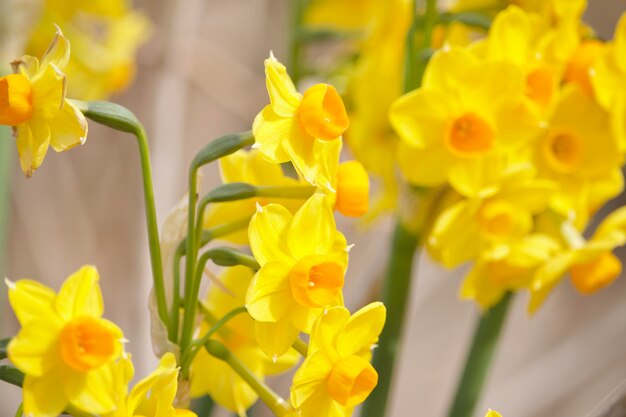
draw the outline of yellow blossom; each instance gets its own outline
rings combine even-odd
[[[252,252],[261,266],[250,285],[246,298],[246,306],[250,314],[256,321],[256,334],[259,345],[270,356],[277,357],[286,352],[301,331],[308,333],[315,319],[326,308],[336,305],[343,305],[342,291],[347,263],[347,246],[344,236],[337,231],[331,208],[324,194],[316,193],[293,215],[284,207],[274,204],[261,207],[251,220],[249,228],[249,236]]]
[[[65,99],[65,91],[66,81],[65,76],[61,71],[68,62],[70,51],[69,43],[59,30],[41,62],[30,56],[25,56],[20,60],[13,63],[17,73],[0,78],[0,123],[13,126],[22,169],[26,176],[30,177],[43,161],[49,146],[58,152],[65,151],[84,143],[87,133],[87,123],[81,112]]]
[[[384,325],[386,313],[385,308],[380,302],[374,302],[351,315],[345,307],[334,307],[318,317],[311,333],[309,349],[307,357],[294,376],[291,391],[291,403],[302,417],[342,417],[351,415],[353,409],[367,398],[378,382],[378,374],[370,363],[371,351]]]
[[[11,362],[25,374],[23,389],[24,414],[38,417],[57,416],[69,403],[91,414],[102,414],[112,411],[116,405],[116,391],[110,383],[116,372],[115,362],[123,351],[121,330],[114,324],[102,318],[103,306],[98,274],[94,267],[85,266],[68,278],[62,286],[58,294],[43,285],[31,280],[21,280],[15,283],[8,281],[10,303],[22,327],[17,336],[8,345],[8,356]]]
[[[257,393],[223,361],[210,355],[203,348],[195,357],[191,370],[191,395],[196,397],[208,394],[218,404],[244,417],[247,409],[255,403],[258,397]],[[285,371],[296,363],[298,356],[294,350],[283,356],[275,362],[262,351],[257,344],[254,332],[254,320],[247,314],[240,314],[232,319],[218,331],[215,337],[221,342],[261,380],[266,375],[272,375]],[[206,315],[200,330],[202,334],[209,330],[215,322],[236,308],[244,305],[246,292],[254,273],[247,267],[237,266],[225,270],[219,277],[219,284],[211,287],[204,302]]]
[[[436,53],[429,63],[424,76],[423,86],[397,99],[390,111],[391,122],[402,141],[398,151],[398,160],[401,170],[410,183],[421,186],[435,186],[450,182],[455,189],[463,194],[474,193],[490,184],[499,182],[496,160],[524,146],[537,132],[539,121],[536,111],[528,99],[524,97],[525,83],[522,71],[514,64],[507,62],[481,62],[464,49],[454,47]],[[484,177],[484,183],[472,183],[473,173],[480,171],[495,171]]]
[[[303,95],[297,92],[285,68],[274,56],[270,56],[265,62],[266,81],[270,102],[255,118],[252,128],[256,143],[252,146],[258,149],[270,162],[279,163],[291,161],[297,171],[305,180],[313,185],[330,188],[332,181],[332,174],[336,169],[342,144],[341,136],[348,127],[349,123],[343,101],[333,86],[322,84],[313,85]]]
[[[304,22],[307,26],[325,28],[344,30],[363,30],[371,21],[374,16],[375,6],[378,0],[315,0],[310,2],[304,15]]]
[[[175,409],[173,405],[176,396],[178,384],[178,370],[175,356],[171,353],[166,353],[160,360],[158,368],[136,384],[128,395],[123,395],[115,412],[103,416],[106,417],[196,417],[195,413],[185,409]],[[132,378],[132,366],[128,360],[121,364],[127,368],[122,371],[127,379]]]

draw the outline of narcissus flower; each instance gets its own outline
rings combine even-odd
[[[91,414],[103,414],[115,410],[117,390],[111,383],[117,371],[115,362],[123,352],[122,331],[114,324],[102,318],[103,306],[96,268],[85,266],[66,280],[58,294],[40,283],[29,280],[21,280],[15,283],[8,281],[10,303],[22,327],[17,336],[8,345],[8,356],[11,362],[25,374],[23,389],[24,414],[37,417],[58,416],[69,403]]]
[[[70,49],[69,43],[59,30],[47,52],[40,63],[36,58],[25,56],[13,63],[16,73],[0,78],[0,124],[13,126],[22,169],[26,176],[30,177],[43,161],[49,146],[58,152],[65,151],[85,142],[87,133],[87,124],[84,115],[65,99],[66,83],[65,76],[61,71],[66,65],[69,59]]]
[[[307,182],[317,186],[330,187],[332,175],[336,170],[342,145],[341,136],[348,127],[349,123],[343,101],[334,87],[326,84],[318,84],[311,87],[303,94],[298,93],[284,66],[272,55],[265,62],[266,81],[270,102],[255,118],[252,129],[256,142],[254,146],[269,160],[275,163],[291,161],[298,172]]]
[[[302,417],[343,417],[351,415],[353,408],[364,401],[378,383],[378,374],[370,363],[371,352],[385,323],[386,311],[382,303],[376,302],[366,306],[351,316],[345,307],[334,307],[318,317],[311,333],[309,349],[307,357],[294,376],[291,391],[291,403]]]
[[[242,416],[246,416],[246,410],[256,402],[258,394],[223,361],[208,354],[203,348],[194,359],[191,370],[191,393],[193,397],[209,394],[215,402],[229,410]],[[294,365],[300,357],[294,350],[283,356],[275,362],[260,349],[256,341],[254,329],[254,321],[249,315],[244,313],[233,318],[216,333],[213,337],[221,342],[260,379],[285,371]],[[254,273],[248,267],[236,266],[225,270],[219,277],[220,285],[211,286],[204,302],[205,314],[200,333],[204,335],[217,321],[236,308],[244,305],[246,292]]]
[[[274,204],[261,207],[251,220],[249,228],[249,238],[252,252],[261,266],[250,285],[246,298],[246,306],[250,314],[256,321],[256,334],[259,345],[269,356],[278,357],[285,353],[295,340],[300,331],[309,333],[315,319],[327,308],[337,305],[343,305],[342,291],[347,263],[347,247],[345,237],[337,231],[331,207],[323,194],[316,193],[293,215],[284,207]]]
[[[106,415],[103,417],[196,417],[196,414],[186,409],[175,409],[173,405],[178,387],[178,370],[175,356],[171,353],[166,353],[161,359],[157,369],[141,380],[134,386],[129,394],[122,397],[115,412]],[[133,371],[129,361],[121,364],[126,367],[125,378],[130,380]]]

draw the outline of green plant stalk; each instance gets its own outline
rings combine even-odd
[[[167,301],[165,295],[163,271],[158,228],[156,214],[149,148],[146,133],[144,127],[134,114],[123,106],[114,103],[98,101],[85,102],[72,100],[73,104],[82,111],[85,116],[96,122],[120,131],[133,134],[137,138],[140,156],[144,197],[144,203],[149,242],[149,247],[153,277],[153,281],[159,316],[165,325],[169,328],[168,321]]]
[[[452,405],[447,417],[464,417],[471,416],[480,397],[482,389],[491,365],[494,352],[497,347],[501,332],[503,328],[512,296],[511,292],[507,293],[499,303],[483,314],[477,325],[471,347],[468,354],[462,376],[459,382]]]
[[[297,87],[301,77],[300,61],[301,57],[301,39],[300,34],[303,16],[306,6],[306,0],[291,0],[290,21],[291,19],[290,25],[291,27],[290,40],[289,66],[288,70],[291,76],[292,81]]]
[[[308,344],[298,337],[293,344],[292,347],[295,350],[302,356],[306,358],[308,354]]]
[[[191,342],[195,318],[196,299],[192,297],[194,285],[196,256],[199,248],[196,230],[196,206],[198,198],[197,191],[197,173],[200,167],[235,152],[244,147],[255,143],[251,132],[244,132],[240,134],[222,136],[212,141],[197,153],[189,167],[189,180],[188,225],[186,245],[185,291],[183,323],[180,344],[181,351],[185,351]]]
[[[382,298],[387,310],[387,317],[385,326],[380,336],[378,347],[374,350],[373,365],[378,373],[378,384],[366,401],[363,408],[362,417],[380,417],[385,416],[386,409],[403,325],[408,297],[410,290],[414,255],[420,242],[420,236],[411,230],[398,220],[395,228]]]
[[[285,417],[291,410],[286,401],[260,380],[237,358],[220,342],[213,340],[209,340],[204,346],[208,353],[217,358],[224,361],[258,394],[260,398],[277,417]]]

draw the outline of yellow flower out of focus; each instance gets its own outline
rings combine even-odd
[[[70,51],[70,44],[59,30],[41,62],[30,56],[25,56],[13,63],[16,73],[0,78],[0,124],[13,126],[22,170],[26,176],[30,177],[43,161],[50,145],[56,152],[66,151],[85,142],[87,134],[87,124],[84,115],[65,99],[66,81],[65,76],[61,71],[66,65],[69,59]]]
[[[298,93],[284,66],[271,54],[265,62],[266,81],[270,102],[255,118],[252,129],[256,142],[252,147],[258,149],[267,159],[274,163],[292,162],[297,171],[305,180],[313,185],[331,188],[333,175],[336,171],[342,144],[341,136],[348,127],[349,123],[343,101],[334,87],[326,84],[317,84],[308,89],[303,95]]]
[[[106,417],[197,417],[195,413],[185,409],[175,409],[173,405],[176,396],[178,384],[178,370],[175,356],[171,353],[166,353],[161,359],[157,369],[141,380],[134,386],[128,396],[124,395],[115,412],[103,416]],[[132,378],[132,366],[129,361],[124,360],[121,365],[127,367],[122,371],[124,380]]]
[[[331,208],[324,194],[316,193],[293,215],[283,206],[272,204],[260,208],[249,224],[249,238],[252,252],[261,266],[250,285],[246,298],[246,306],[250,314],[256,321],[256,334],[259,345],[270,357],[279,357],[287,351],[301,331],[309,333],[316,318],[328,307],[344,304],[342,292],[347,264],[347,247],[345,238],[337,230]]]
[[[15,283],[8,281],[10,303],[22,327],[17,336],[8,345],[8,359],[25,375],[23,387],[23,400],[24,414],[36,417],[51,417],[59,415],[67,405],[71,404],[91,414],[103,414],[113,411],[116,406],[116,389],[106,382],[113,379],[116,372],[115,362],[123,352],[123,333],[116,325],[102,318],[103,306],[96,268],[86,265],[68,278],[62,286],[58,294],[38,282],[27,280],[21,280]]]
[[[291,391],[291,403],[301,417],[344,417],[350,415],[352,410],[367,398],[378,382],[378,374],[370,363],[372,349],[385,323],[386,311],[382,303],[376,302],[366,306],[351,316],[345,307],[334,307],[318,317],[311,333],[309,349],[307,357],[294,376]]]
[[[72,82],[68,84],[68,94],[74,98],[85,100],[103,99],[126,88],[134,77],[136,70],[135,55],[138,47],[148,39],[151,29],[151,23],[145,15],[132,9],[129,0],[44,0],[39,19],[28,43],[26,50],[28,54],[38,56],[46,51],[52,25],[57,24],[62,27],[73,46],[73,54],[64,72]]]
[[[210,355],[203,348],[195,357],[191,370],[191,393],[193,397],[209,394],[216,403],[241,416],[246,416],[246,410],[256,402],[258,395],[230,366],[223,361]],[[221,342],[261,380],[266,375],[272,375],[285,371],[295,364],[299,357],[295,351],[282,357],[275,362],[260,349],[255,338],[254,321],[249,315],[244,313],[235,317],[219,330],[215,337]],[[204,303],[205,309],[205,317],[201,329],[201,335],[209,330],[215,322],[236,308],[244,305],[246,292],[254,273],[248,267],[236,266],[224,271],[219,277],[221,286],[216,285],[210,288]]]

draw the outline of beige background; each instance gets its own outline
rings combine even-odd
[[[215,136],[249,129],[254,116],[267,101],[262,64],[270,49],[285,61],[288,0],[155,0],[139,2],[156,24],[155,38],[141,51],[138,81],[119,101],[133,110],[144,122],[150,135],[159,221],[185,190],[186,166],[197,149]],[[10,207],[11,211],[7,276],[14,280],[25,277],[38,279],[57,289],[63,279],[86,262],[99,266],[108,318],[118,322],[124,330],[140,376],[147,374],[155,362],[149,345],[146,304],[151,283],[137,150],[133,138],[91,125],[87,145],[64,154],[50,153],[41,169],[28,181],[23,178],[13,155]],[[580,297],[566,284],[561,286],[537,315],[529,320],[525,312],[526,295],[517,296],[512,309],[478,415],[489,407],[502,411],[505,417],[583,417],[626,377],[626,280],[620,279],[615,285],[591,298]],[[416,273],[399,370],[392,402],[393,416],[444,416],[477,314],[474,305],[455,300],[462,271],[442,271],[422,257]],[[342,221],[343,230],[356,245],[352,253],[347,292],[351,307],[363,306],[372,290],[372,282],[383,273],[392,221],[385,218],[369,231],[350,221]],[[618,16],[626,7],[626,0],[592,0],[587,20],[604,36],[609,38]],[[12,416],[19,398],[19,390],[0,384],[0,417]],[[18,329],[2,292],[0,336],[14,335]],[[208,186],[217,184],[216,170],[206,169]]]

